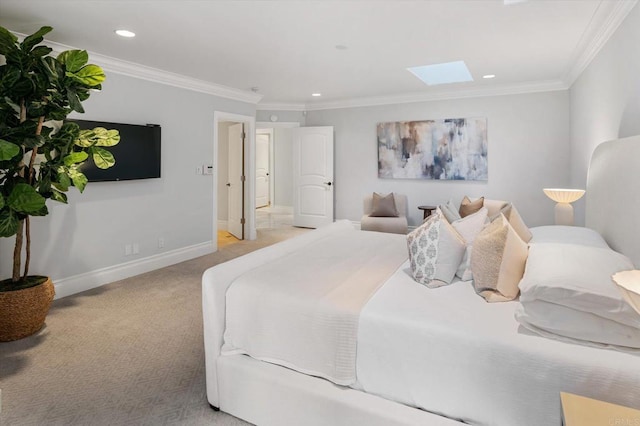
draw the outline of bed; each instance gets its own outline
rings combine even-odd
[[[379,259],[371,261],[365,251],[370,246],[388,247],[391,253],[406,244],[404,236],[356,231],[343,221],[208,269],[203,276],[203,310],[207,395],[210,405],[258,425],[451,425],[464,423],[483,425],[560,425],[561,419],[560,392],[570,392],[640,409],[640,356],[637,350],[615,350],[548,338],[530,330],[514,319],[521,304],[517,301],[490,305],[477,295],[469,281],[427,290],[412,279],[408,262],[398,258],[385,267]],[[304,349],[314,343],[306,340],[318,326],[318,319],[303,315],[292,325],[276,311],[313,309],[292,300],[270,300],[270,285],[278,285],[278,267],[289,264],[288,275],[319,276],[326,267],[317,266],[316,258],[331,264],[352,256],[355,263],[343,266],[357,272],[337,274],[335,279],[358,282],[365,271],[375,270],[382,282],[372,281],[373,296],[350,297],[362,305],[355,330],[341,325],[322,338],[343,346],[343,334],[357,333],[357,352],[348,346],[334,370],[322,370],[328,358],[314,349],[305,354]],[[637,267],[640,263],[640,243],[629,230],[640,230],[640,224],[635,213],[640,205],[640,190],[636,173],[640,151],[640,136],[604,143],[597,148],[592,158],[587,186],[587,226],[599,232],[611,247],[627,255]],[[531,247],[543,245],[554,231],[548,227],[533,230]],[[296,361],[287,360],[279,348],[290,346],[293,338],[302,350]],[[248,286],[264,279],[265,291],[250,293]],[[272,316],[275,326],[267,326],[260,315]],[[310,249],[314,260],[305,265],[304,254]],[[320,318],[333,325],[333,319]]]

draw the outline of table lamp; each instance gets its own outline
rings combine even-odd
[[[554,210],[555,212],[555,225],[568,225],[570,226],[574,224],[574,210],[570,203],[574,202],[581,198],[584,194],[586,190],[576,189],[546,188],[542,190],[548,197],[557,203]]]

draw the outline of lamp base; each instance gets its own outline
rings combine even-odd
[[[574,210],[571,204],[567,203],[557,203],[554,210],[555,212],[555,224],[559,225],[574,226]]]

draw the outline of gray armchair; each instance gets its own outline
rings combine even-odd
[[[407,212],[408,210],[408,200],[406,195],[402,194],[394,193],[395,204],[399,215],[398,217],[374,217],[370,216],[373,204],[373,195],[371,194],[364,197],[363,204],[363,208],[364,214],[361,220],[361,229],[363,230],[402,234],[406,234],[408,230]]]

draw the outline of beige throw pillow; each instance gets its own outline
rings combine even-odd
[[[510,224],[518,234],[523,241],[527,243],[532,239],[532,234],[526,225],[513,204],[509,203],[500,212],[506,217]]]
[[[372,202],[372,211],[368,216],[375,217],[398,217],[399,215],[395,202],[394,194],[390,193],[384,196],[374,192]]]
[[[412,273],[414,280],[421,284],[431,288],[439,287],[451,283],[465,251],[465,242],[443,216],[442,211],[438,208],[423,224],[407,236],[407,243]]]
[[[463,218],[478,211],[483,207],[484,201],[484,197],[481,197],[473,201],[471,201],[466,195],[461,202],[459,210],[459,215]]]
[[[524,274],[528,251],[528,245],[519,236],[504,215],[500,214],[476,236],[471,254],[471,268],[473,272],[473,281],[476,292],[485,298],[487,302],[496,302],[513,300],[518,296],[519,290],[518,285]]]

